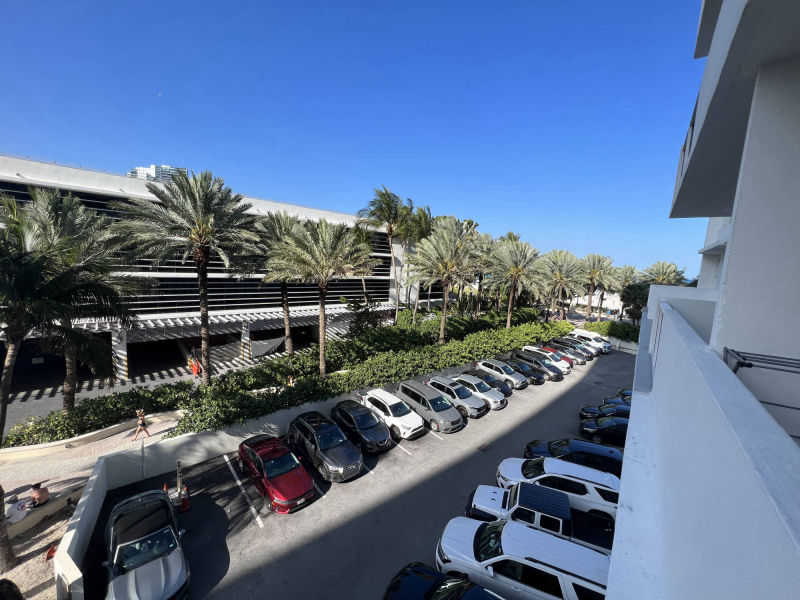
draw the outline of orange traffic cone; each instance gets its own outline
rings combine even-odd
[[[168,493],[168,487],[166,482],[164,482],[163,489],[164,492]]]
[[[188,488],[185,484],[181,494],[181,502],[179,510],[181,512],[185,512],[189,510],[191,506],[190,505],[190,496]]]
[[[45,557],[45,562],[51,559],[55,556],[56,552],[56,544],[52,544],[48,549],[46,552]]]

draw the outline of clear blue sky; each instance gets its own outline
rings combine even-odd
[[[702,75],[703,62],[691,59],[701,1],[653,2],[642,0],[401,1],[389,2],[129,2],[49,0],[6,4],[0,41],[0,152],[81,165],[122,173],[135,166],[163,163],[213,171],[241,194],[355,213],[371,199],[373,189],[382,185],[439,213],[477,220],[481,230],[497,236],[514,229],[543,252],[555,248],[607,254],[617,263],[644,267],[659,259],[675,262],[692,276],[698,272],[706,220],[668,220],[678,158]]]

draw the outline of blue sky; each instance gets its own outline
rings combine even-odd
[[[4,6],[0,69],[0,152],[124,173],[133,166],[161,163],[212,170],[238,193],[353,213],[370,200],[374,188],[384,185],[434,212],[477,220],[481,230],[497,236],[514,229],[539,249],[566,248],[581,256],[594,251],[642,268],[658,260],[674,261],[691,276],[697,274],[706,221],[668,219],[678,157],[702,75],[703,62],[691,58],[701,1],[651,2],[640,0],[507,1],[285,2],[139,2],[19,2]]]

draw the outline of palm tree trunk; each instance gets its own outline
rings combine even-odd
[[[395,257],[393,243],[393,236],[387,234],[390,250],[391,260],[394,273],[396,293],[396,303],[394,319],[394,323],[396,326],[398,319],[399,314],[400,296],[400,282],[398,275],[397,266],[395,262]]]
[[[601,291],[599,302],[598,311],[598,321],[599,323],[602,319],[602,307],[604,299],[604,291]]]
[[[409,267],[407,257],[407,242],[404,238],[402,246],[404,266],[405,273],[403,276],[403,281],[407,283]],[[410,302],[410,295],[411,291],[410,286],[406,285],[405,294],[405,304],[407,307]],[[401,275],[403,271],[401,267]]]
[[[8,537],[7,528],[7,523],[4,510],[3,514],[0,514],[0,573],[6,573],[18,564],[18,559],[14,553],[13,548]],[[0,484],[0,502],[4,500],[4,490]],[[5,507],[4,501],[1,506]]]
[[[281,282],[280,286],[281,290],[281,295],[285,336],[285,346],[287,354],[291,356],[294,352],[293,343],[291,332],[291,326],[288,293],[288,284],[285,282]]]
[[[501,297],[501,292],[502,291],[498,290],[496,296],[496,311],[498,312],[500,311]]]
[[[458,300],[459,304],[460,304],[463,298],[464,285],[463,283],[459,285]]]
[[[62,410],[65,414],[71,412],[75,406],[75,398],[77,377],[76,366],[76,358],[77,350],[75,345],[69,340],[67,340],[64,348],[65,370],[65,378],[63,386]],[[62,326],[66,329],[72,329],[72,324],[69,319],[63,319]]]
[[[366,286],[365,277],[361,277],[362,290],[364,298],[365,304],[365,305],[369,305],[369,300]]]
[[[563,305],[563,300],[565,296],[565,294],[563,288],[562,289],[560,293],[560,298],[562,306],[561,307],[561,319],[564,320],[566,319],[566,313],[565,308]]]
[[[322,378],[326,377],[326,317],[325,306],[327,290],[327,286],[320,285],[318,286],[319,296],[319,373]]]
[[[481,272],[478,276],[478,284],[476,304],[474,315],[474,318],[478,318],[480,313],[481,303],[482,287],[483,275]]]
[[[427,298],[427,310],[430,311],[431,309],[431,303],[432,285],[429,285],[428,289]]]
[[[208,278],[207,269],[209,257],[207,248],[197,248],[194,253],[194,258],[197,271],[201,324],[200,325],[201,349],[202,385],[209,385],[211,377],[210,368],[209,327],[208,302]]]
[[[594,281],[590,282],[589,293],[587,299],[587,313],[586,311],[587,318],[587,322],[591,321],[590,320],[592,309],[592,300],[593,294],[595,290],[595,286]]]
[[[412,326],[416,325],[415,324],[415,320],[418,309],[419,303],[419,288],[418,290],[415,299],[415,301],[412,316]]]
[[[0,443],[4,434],[11,384],[17,356],[25,335],[11,334],[6,329],[6,354],[2,374],[0,377]],[[4,515],[0,515],[0,519],[4,518]]]
[[[511,329],[511,324],[513,305],[513,301],[515,293],[516,285],[516,281],[512,281],[512,284],[510,289],[508,307],[507,314],[507,318],[506,329]]]
[[[443,282],[442,285],[443,292],[442,301],[442,313],[440,323],[440,331],[438,343],[440,344],[444,344],[445,340],[446,314],[447,310],[448,292],[448,284]]]

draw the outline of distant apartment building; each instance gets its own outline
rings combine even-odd
[[[154,182],[162,182],[169,181],[173,174],[180,172],[186,174],[188,169],[181,167],[173,167],[169,165],[157,165],[153,164],[148,167],[135,167],[128,172],[127,176],[132,178]]]
[[[652,286],[641,330],[633,387],[632,413],[626,442],[619,509],[606,598],[613,600],[800,598],[800,353],[798,320],[800,228],[800,2],[796,0],[703,0],[694,57],[706,59],[703,78],[680,155],[671,218],[708,218],[705,242],[697,241],[702,260],[697,288]]]

